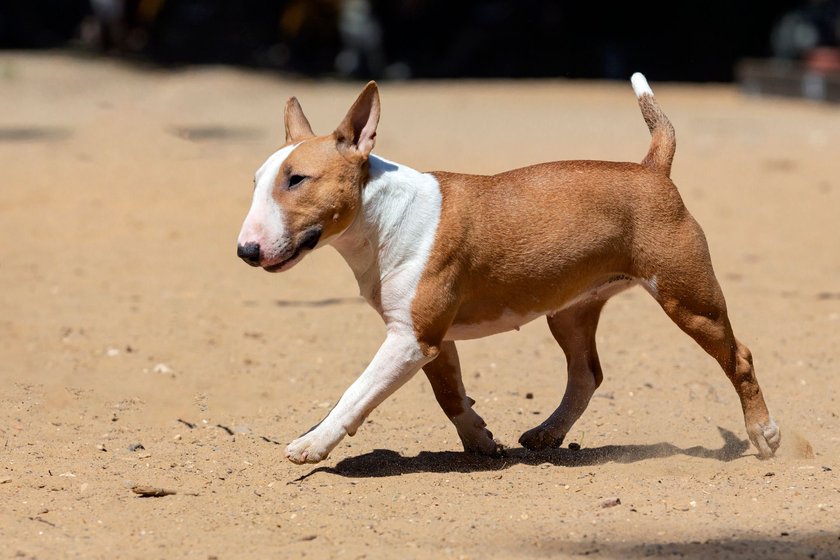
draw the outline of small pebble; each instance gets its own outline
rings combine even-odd
[[[169,374],[173,372],[172,368],[167,365],[168,364],[162,363],[158,363],[153,367],[152,372],[160,374]]]
[[[145,450],[145,448],[142,443],[136,443],[128,446],[128,450],[132,452],[134,452],[140,450]]]
[[[616,497],[612,497],[604,500],[600,503],[601,508],[608,508],[617,506],[621,504],[620,498]]]
[[[102,443],[96,445],[96,449],[103,452],[106,452],[107,450],[104,445],[104,444],[100,444]]]
[[[526,399],[530,399],[529,400],[534,398],[534,394],[531,392],[527,392],[525,396]]]
[[[136,485],[131,488],[132,492],[141,496],[142,497],[160,497],[177,494],[175,491],[156,487],[148,486]]]
[[[822,468],[823,472],[829,472],[833,470],[830,467],[826,466],[825,466],[820,467]]]

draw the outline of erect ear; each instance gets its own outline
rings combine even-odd
[[[286,143],[295,143],[315,136],[307,119],[298,101],[295,97],[290,97],[287,101],[284,114],[286,137]]]
[[[377,127],[380,115],[380,104],[378,88],[375,82],[371,81],[364,88],[334,133],[340,148],[350,150],[366,158],[374,148]]]

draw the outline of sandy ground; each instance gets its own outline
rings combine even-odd
[[[0,62],[0,556],[27,558],[542,558],[547,557],[840,558],[840,239],[839,108],[795,101],[745,98],[731,87],[653,85],[676,127],[679,146],[672,176],[707,234],[736,332],[751,347],[768,404],[784,431],[778,458],[761,462],[748,444],[736,395],[717,365],[677,329],[641,289],[625,293],[607,305],[598,337],[606,381],[567,440],[583,447],[530,455],[515,443],[520,433],[540,422],[558,404],[565,381],[563,356],[541,320],[510,334],[459,344],[467,387],[497,438],[511,449],[504,460],[467,457],[420,375],[373,413],[364,427],[317,467],[293,465],[282,458],[285,444],[319,420],[371,358],[385,332],[375,313],[359,300],[352,275],[332,248],[316,252],[287,274],[271,275],[249,268],[235,257],[235,238],[250,201],[252,172],[281,141],[283,100],[297,94],[317,131],[331,131],[354,98],[359,84],[315,83],[222,68],[161,72],[63,56],[2,54]],[[546,160],[584,158],[640,160],[649,140],[629,84],[548,81],[385,84],[377,153],[417,168],[493,172]],[[176,490],[176,495],[143,499],[130,491],[135,484]],[[621,505],[604,508],[602,502],[615,496]]]

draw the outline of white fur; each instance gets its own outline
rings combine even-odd
[[[505,309],[499,317],[493,320],[479,323],[454,323],[445,335],[445,340],[464,340],[481,338],[495,334],[517,329],[539,317],[545,315],[545,312],[535,312],[524,315],[519,314],[509,309]]]
[[[332,242],[354,272],[362,295],[379,311],[390,331],[397,328],[413,330],[411,307],[420,278],[425,268],[435,237],[440,216],[442,197],[439,185],[434,176],[370,155],[370,180],[364,188],[362,207],[354,223]],[[379,301],[374,297],[379,286]]]
[[[643,95],[649,95],[653,96],[653,92],[646,79],[644,75],[636,71],[631,77],[631,83],[634,91],[637,97],[641,97]]]
[[[252,203],[241,229],[237,244],[256,243],[260,245],[264,261],[269,263],[278,259],[287,246],[288,242],[284,213],[272,196],[277,175],[283,163],[299,144],[294,144],[283,148],[271,155],[255,173],[255,187],[252,199]]]
[[[296,463],[316,463],[326,458],[331,450],[347,435],[353,435],[370,412],[407,381],[429,360],[422,352],[413,333],[399,332],[389,332],[384,342],[369,365],[360,376],[347,390],[325,419],[305,434],[288,445],[286,449],[286,457]]]
[[[326,418],[306,434],[289,444],[285,453],[289,459],[297,463],[321,461],[347,434],[353,435],[369,413],[432,359],[423,353],[415,337],[411,309],[417,287],[429,257],[439,221],[442,197],[439,186],[434,177],[371,155],[370,161],[370,181],[364,186],[362,206],[356,220],[340,235],[330,241],[348,263],[357,278],[361,294],[374,306],[384,319],[387,329],[386,339],[371,362],[361,375],[347,390]]]

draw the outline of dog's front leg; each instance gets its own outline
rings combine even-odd
[[[324,420],[287,446],[286,457],[294,463],[316,463],[326,458],[346,434],[354,435],[369,413],[415,374],[421,367],[435,357],[425,354],[412,331],[389,331],[386,339],[368,366],[356,381],[350,386]]]

